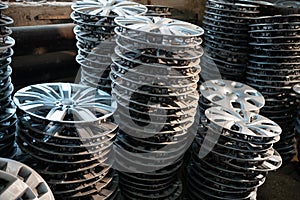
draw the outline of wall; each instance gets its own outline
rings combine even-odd
[[[25,2],[23,3],[9,3],[9,8],[3,11],[4,14],[14,19],[14,23],[13,26],[23,26],[38,25],[51,24],[60,23],[73,22],[70,20],[71,6],[72,2],[48,2],[44,3],[30,2]]]
[[[47,24],[60,23],[73,22],[70,20],[71,6],[72,2],[56,2],[36,3],[38,2],[16,3],[10,2],[9,5],[10,7],[3,13],[11,17],[15,20],[14,26],[19,26],[38,25]],[[205,4],[206,0],[134,0],[139,3],[145,4],[166,5],[174,8],[174,17],[179,19],[192,22],[198,24],[201,22]]]

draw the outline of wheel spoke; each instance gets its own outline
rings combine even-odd
[[[31,91],[27,91],[29,92],[20,92],[16,94],[16,97],[28,100],[33,99],[31,100],[38,99],[45,102],[47,101],[52,102],[50,101],[54,101],[57,99],[50,96],[45,95],[37,92]]]
[[[52,83],[50,84],[44,84],[29,86],[16,92],[14,100],[17,106],[17,107],[31,115],[51,121],[56,122],[67,122],[76,123],[80,121],[84,122],[86,119],[88,122],[99,120],[104,117],[108,117],[114,110],[111,106],[111,96],[105,92],[91,87],[68,83]],[[68,114],[74,114],[73,117]]]
[[[59,107],[55,107],[53,108],[52,108],[48,114],[47,113],[46,119],[52,121],[59,121],[57,120],[62,121],[64,119],[67,113],[67,109],[60,110],[60,108]]]
[[[86,1],[82,0],[84,1],[78,1],[72,5],[73,10],[77,12],[78,12],[92,16],[113,16],[112,11],[118,16],[134,15],[138,15],[146,13],[147,9],[146,7],[134,2],[128,1],[124,1],[118,2],[114,0],[101,0],[93,2],[94,1]]]
[[[112,108],[109,106],[103,104],[97,103],[90,103],[92,104],[87,104],[80,106],[83,108],[96,111],[96,112],[101,113],[104,115],[108,114],[112,112]]]
[[[59,125],[53,124],[55,125],[50,125],[49,123],[49,125],[45,127],[44,132],[46,133],[54,136],[59,135],[60,132],[62,131],[63,127]]]
[[[73,100],[76,100],[77,102],[81,102],[80,101],[88,96],[95,96],[96,92],[97,92],[95,88],[87,88],[83,90],[78,90],[78,93],[77,91],[76,96],[73,96]]]
[[[63,99],[71,99],[71,90],[72,92],[71,84],[65,83],[61,84],[59,86],[60,95],[62,98]]]
[[[207,81],[200,86],[200,91],[203,96],[210,101],[218,105],[228,108],[232,108],[236,110],[257,111],[264,106],[265,102],[264,97],[259,92],[252,88],[248,86],[241,83],[230,81],[217,79],[215,80]],[[234,103],[238,103],[239,105],[237,108]],[[224,99],[221,101],[217,99]]]
[[[92,113],[89,109],[83,108],[78,108],[76,109],[69,109],[71,110],[73,115],[74,115],[74,119],[76,119],[78,121],[87,121],[85,122],[91,121],[95,121],[97,118],[94,113]]]
[[[52,106],[46,105],[42,103],[36,104],[29,103],[27,104],[23,105],[25,106],[21,105],[20,104],[20,108],[25,111],[34,113],[38,111],[40,111],[47,110],[52,108]]]
[[[250,136],[259,137],[275,137],[281,135],[281,129],[279,125],[269,119],[255,113],[251,112],[239,112],[229,109],[221,107],[213,107],[206,110],[205,114],[208,119],[213,123],[220,127],[220,128],[224,128],[234,132]]]
[[[37,92],[41,92],[42,93],[46,96],[49,96],[53,98],[54,99],[59,99],[60,97],[60,95],[52,88],[48,86],[44,85],[32,85],[31,87],[33,91],[37,90]]]

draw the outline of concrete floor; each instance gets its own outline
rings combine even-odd
[[[278,171],[269,173],[266,182],[259,188],[257,200],[300,200],[300,163],[298,162],[292,162],[287,164],[286,164],[279,169]]]

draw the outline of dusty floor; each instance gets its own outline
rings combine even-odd
[[[264,185],[263,185],[259,188],[257,200],[300,200],[300,163],[298,162],[291,162],[291,163],[283,165],[278,171],[269,173],[266,181]]]

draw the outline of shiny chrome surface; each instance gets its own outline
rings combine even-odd
[[[84,0],[80,1],[76,1],[72,6],[72,9],[77,12],[85,15],[96,16],[106,17],[108,16],[113,17],[117,16],[138,15],[142,15],[146,13],[147,9],[146,7],[140,4],[133,2],[129,1],[111,0]]]
[[[8,8],[7,4],[0,3],[0,24],[1,28],[0,33],[0,157],[11,157],[15,154],[16,150],[15,141],[16,122],[17,120],[15,115],[16,111],[16,108],[11,100],[11,96],[13,92],[14,88],[11,77],[12,72],[12,68],[10,65],[12,61],[11,57],[14,52],[12,48],[15,44],[15,40],[11,37],[12,31],[8,26],[13,23],[13,19],[12,19],[1,12]]]
[[[97,89],[85,86],[67,83],[50,83],[48,84],[44,84],[32,85],[17,91],[14,96],[14,100],[19,109],[29,114],[30,115],[41,119],[59,122],[68,122],[72,123],[81,122],[91,122],[105,119],[113,114],[114,110],[112,107],[111,97],[106,93]]]
[[[258,111],[264,106],[265,102],[263,95],[259,92],[253,88],[242,83],[233,81],[223,80],[210,80],[203,83],[200,87],[200,92],[203,96],[203,97],[207,99],[214,104],[220,106],[227,108],[246,111]]]
[[[127,16],[125,17],[117,17],[115,20],[116,24],[126,29],[130,29],[136,31],[138,31],[144,33],[151,33],[161,35],[165,35],[177,37],[194,37],[202,35],[204,31],[201,27],[185,22],[179,20],[164,18],[156,17],[150,18],[142,16]]]
[[[281,134],[281,130],[280,126],[271,120],[258,114],[252,112],[240,111],[236,111],[222,107],[212,107],[205,111],[206,116],[210,121],[212,123],[220,127],[236,133],[243,134],[254,137],[275,137]]]

